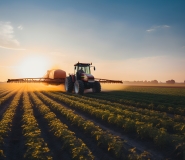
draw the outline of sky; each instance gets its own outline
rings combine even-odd
[[[172,0],[114,0],[59,0],[52,1],[50,0],[31,0],[23,1],[0,0],[0,81],[6,81],[10,78],[33,77],[41,77],[51,68],[59,68],[65,70],[67,74],[74,72],[74,63],[81,62],[91,63],[96,66],[96,70],[91,73],[97,78],[103,78],[127,81],[150,81],[155,79],[161,82],[165,82],[166,80],[173,79],[177,82],[184,82],[185,76],[185,0],[180,0],[176,1]]]

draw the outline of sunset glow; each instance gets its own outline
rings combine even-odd
[[[48,60],[44,57],[40,56],[30,56],[28,57],[22,60],[24,61],[20,64],[20,65],[19,69],[21,77],[25,78],[29,78],[33,77],[37,78],[38,76],[38,78],[44,76],[44,75],[49,68],[49,64]]]
[[[67,74],[73,72],[73,65],[78,62],[92,63],[96,66],[97,70],[93,73],[95,77],[99,78],[116,79],[126,81],[150,81],[155,79],[162,83],[173,78],[176,82],[184,82],[185,69],[185,9],[185,1],[176,2],[171,0],[167,1],[149,1],[141,0],[140,2],[120,1],[81,1],[83,0],[69,2],[67,1],[27,1],[19,0],[17,1],[0,1],[0,72],[1,74],[0,81],[6,82],[8,78],[31,77],[41,77],[50,69],[57,68],[65,70]]]

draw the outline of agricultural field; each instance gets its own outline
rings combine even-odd
[[[72,159],[91,160],[103,160],[130,159],[134,160],[139,159],[154,159],[158,160],[163,159],[173,160],[180,159],[185,159],[185,88],[181,87],[166,87],[134,86],[126,86],[118,90],[110,91],[106,91],[96,94],[90,92],[80,95],[65,93],[63,86],[46,86],[42,84],[14,84],[0,83],[0,159],[13,159],[17,160],[26,159],[41,159],[68,160]]]

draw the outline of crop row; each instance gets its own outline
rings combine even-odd
[[[26,85],[22,84],[18,84],[20,85],[12,84],[0,83],[0,93],[7,91],[17,90],[23,87],[24,86]]]
[[[25,139],[26,151],[24,155],[24,158],[29,159],[38,159],[43,160],[47,159],[50,160],[52,159],[51,154],[46,142],[44,142],[44,140],[41,136],[41,131],[38,126],[38,124],[34,116],[32,106],[29,100],[28,93],[26,92],[24,92],[23,97],[23,110],[22,121],[23,135]]]
[[[128,86],[123,90],[124,92],[139,93],[137,94],[144,93],[148,94],[163,95],[167,95],[184,96],[185,94],[185,88],[183,87],[184,88],[178,87],[174,87],[170,86],[172,87],[166,86],[165,88],[165,84],[164,86],[160,87],[162,86],[152,86],[154,87],[150,86]],[[115,95],[119,94],[120,96],[120,91],[117,91],[117,93],[113,92]],[[124,93],[123,95],[125,95]]]
[[[0,97],[0,105],[2,105],[3,103],[6,102],[10,97],[13,96],[18,90],[14,90],[5,95],[3,97]],[[20,89],[19,89],[20,90]]]
[[[37,96],[39,96],[43,101],[49,105],[51,109],[57,112],[68,120],[72,124],[78,127],[86,134],[90,134],[94,139],[97,143],[99,145],[106,149],[108,151],[116,157],[119,158],[133,157],[134,156],[133,153],[129,152],[124,146],[124,141],[123,141],[117,136],[115,136],[111,134],[107,131],[105,131],[101,128],[98,126],[97,126],[91,121],[85,119],[79,115],[75,114],[71,109],[67,109],[62,105],[44,95],[39,92],[36,92]],[[145,154],[137,155],[135,153],[135,156],[140,157],[140,158],[146,156],[146,152]]]
[[[107,100],[113,102],[121,103],[122,104],[129,105],[141,108],[146,108],[159,111],[167,112],[173,114],[185,115],[185,104],[184,97],[177,98],[172,101],[171,98],[172,100],[174,96],[170,96],[170,97],[168,100],[164,101],[164,99],[158,100],[155,94],[151,100],[148,100],[147,95],[147,94],[141,96],[143,97],[135,98],[133,97],[132,93],[129,94],[131,95],[127,98],[123,96],[119,95],[105,94],[106,93],[98,95],[88,94],[85,96],[90,97]],[[162,96],[165,98],[165,95],[160,95],[158,95],[159,99]],[[144,99],[142,98],[145,97]],[[131,97],[133,98],[130,98]]]
[[[154,116],[158,118],[163,118],[165,119],[169,117],[165,114],[157,111],[146,109],[139,108],[131,106],[125,105],[118,103],[109,101],[96,98],[92,98],[84,96],[79,95],[75,95],[75,96],[70,94],[66,94],[68,97],[69,95],[71,99],[88,104],[101,108],[104,106],[106,106],[111,107],[109,108],[113,110],[111,111],[116,111],[114,110],[119,109],[127,111],[135,112],[139,113],[143,115]],[[66,93],[56,92],[52,92],[58,94],[58,95],[62,95]]]
[[[174,119],[168,116],[162,116],[161,113],[159,113],[155,111],[145,110],[144,112],[141,110],[133,110],[133,108],[131,107],[121,105],[116,103],[106,102],[102,103],[97,99],[89,98],[73,96],[71,95],[61,94],[59,95],[66,96],[67,96],[68,99],[70,97],[71,100],[77,101],[94,107],[97,109],[102,109],[100,110],[108,111],[113,114],[117,115],[122,116],[122,120],[123,118],[127,118],[143,123],[141,122],[147,123],[157,128],[164,128],[167,132],[171,133],[180,134],[180,135],[185,133],[185,124],[182,122],[175,122]]]
[[[76,138],[75,133],[70,131],[67,126],[60,121],[53,112],[51,112],[49,108],[32,92],[31,91],[30,95],[32,99],[35,104],[38,111],[43,117],[47,122],[51,132],[55,135],[54,136],[61,140],[63,143],[63,144],[62,148],[65,149],[69,150],[71,155],[73,159],[87,159],[91,160],[95,158],[94,157],[91,152],[86,145],[81,139]]]
[[[9,90],[4,90],[0,92],[0,97],[2,97],[9,93],[10,92],[12,91]]]
[[[174,146],[176,144],[184,140],[184,136],[174,135],[167,133],[166,129],[162,128],[159,129],[155,127],[153,127],[152,123],[145,122],[141,122],[136,119],[128,118],[124,117],[127,115],[122,116],[124,115],[115,114],[108,110],[104,109],[100,109],[85,103],[74,100],[71,99],[71,96],[64,95],[62,96],[57,95],[50,92],[44,92],[45,95],[51,96],[55,99],[63,102],[72,107],[76,108],[85,112],[91,115],[108,123],[109,124],[115,125],[118,127],[123,129],[128,132],[134,132],[138,134],[141,138],[145,138],[152,139],[158,146],[163,147],[167,147],[170,145]]]
[[[109,101],[111,100],[109,99],[110,100],[105,100],[101,99],[88,97],[79,95],[74,95],[76,96],[68,94],[66,95],[71,96],[72,96],[72,98],[80,97],[79,98],[81,99],[79,99],[80,101],[88,103],[88,102],[93,103],[95,104],[93,105],[96,105],[101,106],[102,104],[107,105],[109,105],[115,108],[117,108],[130,111],[135,112],[137,112],[141,114],[151,116],[156,116],[154,117],[159,118],[168,119],[169,117],[166,113],[153,110],[144,108],[145,109],[141,108],[140,108],[128,105],[124,105],[119,103]],[[180,122],[184,121],[185,123],[185,117],[178,115],[174,115],[173,121],[174,120],[176,122]],[[53,92],[60,95],[63,93],[59,92]]]
[[[100,99],[96,98],[94,98],[83,96],[78,95],[72,96],[74,95],[66,94],[71,96],[74,97],[79,97],[80,99],[84,99],[81,101],[87,100],[86,103],[87,101],[91,102],[91,101],[99,103],[106,105],[111,105],[111,106],[125,110],[128,110],[134,112],[138,111],[136,112],[146,115],[154,116],[158,116],[159,118],[163,117],[167,116],[166,115],[157,111],[150,110],[148,109],[144,109],[131,106],[120,104],[121,103],[112,102],[111,99],[107,100]]]
[[[0,158],[5,156],[2,149],[1,149],[3,146],[4,142],[4,138],[8,136],[8,134],[11,130],[11,128],[14,116],[16,112],[17,106],[19,105],[19,101],[22,93],[21,92],[17,92],[17,93],[13,99],[10,105],[6,111],[3,115],[3,116],[0,122]]]

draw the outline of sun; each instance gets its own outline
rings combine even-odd
[[[49,62],[47,58],[43,56],[33,55],[35,56],[31,56],[24,58],[20,66],[20,74],[22,78],[38,78],[42,77],[46,73],[49,68]]]

